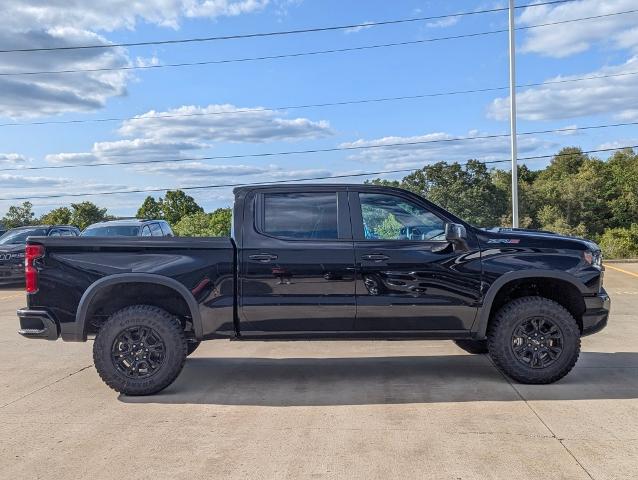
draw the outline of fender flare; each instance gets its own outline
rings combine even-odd
[[[496,296],[503,286],[512,281],[528,278],[537,278],[541,277],[555,279],[565,281],[574,286],[582,294],[587,294],[587,287],[575,277],[565,272],[534,269],[523,270],[507,272],[495,280],[490,286],[484,297],[483,302],[472,330],[472,336],[477,339],[485,339],[492,304]]]
[[[198,304],[191,292],[182,284],[171,278],[156,274],[140,273],[126,273],[110,275],[102,278],[91,284],[81,297],[76,314],[76,320],[71,331],[66,332],[69,340],[86,341],[87,337],[86,328],[87,313],[92,302],[97,293],[103,289],[114,285],[128,283],[143,283],[160,285],[165,286],[174,290],[184,299],[189,309],[192,319],[194,332],[197,339],[202,339],[203,333],[201,315]]]

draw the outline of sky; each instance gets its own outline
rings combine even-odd
[[[0,200],[0,216],[19,198],[29,198],[37,214],[74,202],[90,200],[120,216],[133,216],[147,193],[100,194],[108,191],[158,189],[270,181],[415,168],[439,161],[502,160],[509,159],[509,98],[507,89],[434,96],[429,94],[500,88],[508,85],[508,37],[506,32],[438,41],[425,40],[507,29],[507,11],[302,34],[174,44],[88,49],[0,53]],[[244,34],[448,15],[505,7],[507,2],[385,0],[120,0],[3,0],[4,25],[0,33],[0,50],[123,43]],[[550,155],[569,145],[589,150],[638,144],[636,125],[568,131],[572,128],[638,121],[638,66],[638,12],[516,31],[517,85],[536,84],[517,89],[519,157]],[[516,9],[516,26],[524,27],[637,9],[634,0],[577,0],[573,2]],[[271,59],[177,67],[135,68],[181,63],[233,60],[416,41],[407,45]],[[188,191],[207,211],[232,204],[232,187]],[[24,167],[53,167],[130,161],[150,163],[30,170]],[[319,104],[422,95],[421,98],[327,106]],[[286,155],[246,156],[260,153],[336,149],[346,150]],[[92,72],[23,75],[17,73],[80,69]],[[372,177],[401,178],[402,173],[340,179],[356,183]],[[550,159],[521,160],[533,169],[543,168]],[[39,196],[89,193],[100,195],[55,198],[34,198]],[[573,82],[563,80],[603,75],[612,77]],[[492,137],[450,143],[451,137]],[[408,143],[404,146],[349,149],[355,147]],[[525,133],[568,128],[563,132],[529,134]]]

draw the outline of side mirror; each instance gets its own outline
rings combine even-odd
[[[446,241],[454,243],[464,242],[467,237],[467,233],[465,228],[462,224],[447,223],[445,226],[445,237]]]

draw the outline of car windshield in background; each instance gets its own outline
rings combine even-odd
[[[104,226],[102,227],[97,227],[88,229],[83,232],[81,236],[100,236],[98,237],[107,236],[138,236],[141,229],[137,226]]]
[[[47,233],[45,229],[26,229],[28,230],[23,230],[7,231],[4,235],[0,236],[0,244],[6,245],[13,244],[19,244],[26,243],[27,237],[32,236],[46,236]]]

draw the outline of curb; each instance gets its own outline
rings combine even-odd
[[[612,264],[619,263],[638,263],[638,258],[633,258],[635,259],[603,259],[603,264],[608,263]]]

